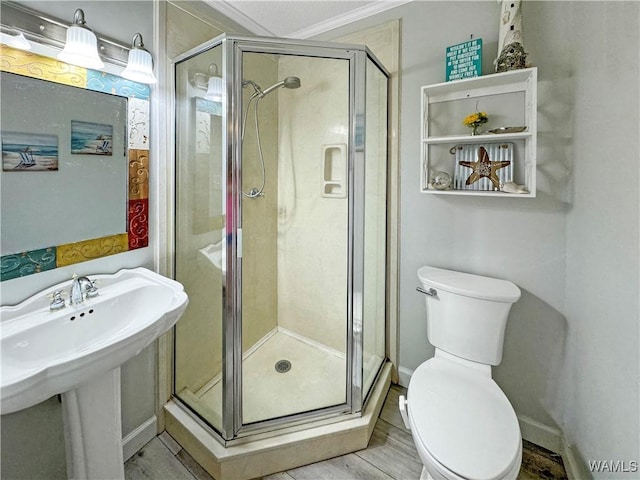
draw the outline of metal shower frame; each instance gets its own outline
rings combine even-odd
[[[365,142],[366,63],[369,58],[389,81],[390,74],[366,46],[312,41],[223,34],[180,55],[171,63],[174,76],[178,64],[216,47],[222,47],[222,75],[226,99],[222,111],[222,125],[226,131],[222,138],[223,161],[226,165],[225,197],[233,202],[230,209],[227,204],[226,224],[227,240],[226,271],[223,275],[223,294],[224,316],[223,320],[222,425],[220,430],[206,422],[200,421],[224,445],[230,445],[235,439],[316,420],[347,414],[359,415],[366,404],[367,398],[363,398],[363,355],[362,314],[364,310],[364,252],[356,255],[354,246],[364,244]],[[342,404],[249,424],[242,424],[242,256],[238,257],[238,241],[242,228],[242,144],[241,140],[242,104],[242,58],[245,53],[257,53],[341,59],[349,60],[349,135],[348,158],[348,229],[347,358],[346,401]],[[179,405],[185,405],[173,393]]]

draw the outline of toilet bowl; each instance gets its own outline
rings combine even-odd
[[[510,307],[520,296],[520,291],[512,282],[431,267],[422,267],[418,272],[426,298],[428,333],[429,341],[436,347],[435,356],[419,366],[411,377],[406,398],[400,397],[400,410],[406,426],[411,429],[414,442],[424,466],[421,479],[471,480],[515,480],[520,468],[522,453],[521,435],[516,415],[508,399],[491,377],[491,365],[498,365],[502,358],[502,347],[507,317]]]

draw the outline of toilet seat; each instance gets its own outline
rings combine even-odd
[[[494,480],[504,478],[515,478],[521,461],[521,435],[516,415],[507,398],[491,377],[466,366],[441,357],[434,357],[418,367],[412,375],[408,390],[408,415],[415,441],[421,453],[430,458],[430,464],[446,478],[460,478],[472,480]]]
[[[460,480],[468,480],[451,471],[435,460],[426,449],[420,449],[420,456],[426,466],[428,464],[430,469],[438,473],[434,476],[432,473],[428,472],[431,479]],[[512,480],[517,479],[520,469],[522,457],[522,441],[520,443],[517,455],[509,469],[501,476],[492,480]]]

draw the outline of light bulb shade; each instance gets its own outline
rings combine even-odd
[[[91,30],[78,26],[72,25],[67,30],[65,48],[56,56],[61,60],[67,63],[93,69],[102,69],[104,65],[98,54],[96,37]]]
[[[154,84],[158,82],[153,72],[153,63],[151,54],[145,49],[134,47],[129,52],[127,68],[121,73],[121,76],[127,79],[141,83],[150,84]]]
[[[205,99],[218,102],[221,102],[223,98],[223,85],[222,78],[218,76],[211,76],[208,80],[208,85],[206,94],[204,96]]]
[[[25,38],[22,32],[19,32],[15,35],[0,32],[0,42],[9,46],[13,48],[24,50],[31,50],[31,45],[29,41]]]

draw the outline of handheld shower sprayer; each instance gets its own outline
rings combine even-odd
[[[255,90],[249,99],[245,112],[242,124],[241,135],[241,140],[243,142],[246,123],[251,102],[255,99],[254,110],[254,122],[255,124],[257,144],[262,172],[262,180],[260,188],[252,188],[248,193],[241,191],[245,197],[254,199],[264,195],[264,190],[266,178],[265,166],[260,138],[258,115],[258,109],[259,101],[271,92],[281,87],[292,89],[298,89],[301,85],[300,78],[292,76],[280,81],[264,90],[252,80],[244,80],[242,83],[243,88],[250,86]]]
[[[281,87],[292,89],[298,89],[301,85],[301,80],[297,77],[286,77],[285,79],[269,87],[262,92],[261,98],[265,96],[272,91]]]
[[[272,91],[282,87],[290,89],[296,89],[301,86],[301,82],[299,77],[287,77],[283,80],[263,90],[261,88],[258,84],[251,80],[243,80],[243,87],[252,86],[254,90],[254,93],[252,97],[258,96],[259,98],[263,98]]]

